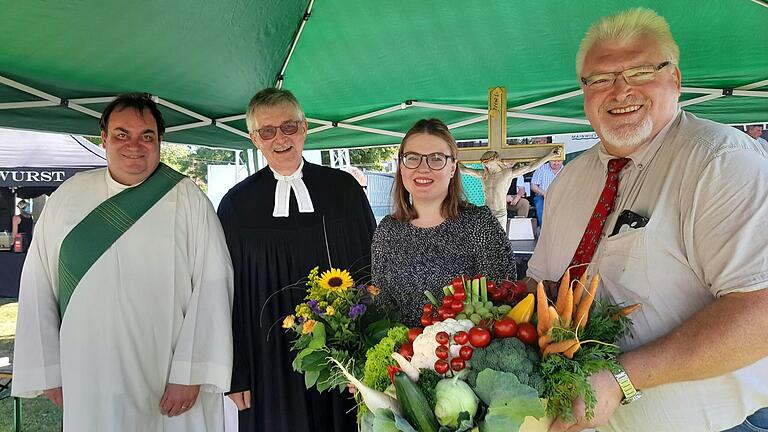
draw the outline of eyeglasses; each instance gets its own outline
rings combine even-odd
[[[285,135],[292,135],[298,132],[301,122],[300,120],[291,120],[282,123],[279,127],[273,126],[266,126],[256,130],[253,132],[258,133],[261,139],[266,140],[270,140],[276,137],[278,128]]]
[[[433,170],[441,170],[446,166],[449,158],[456,159],[452,156],[437,152],[428,154],[422,154],[414,152],[406,152],[400,156],[400,161],[406,168],[415,169],[419,167],[423,159],[426,158],[427,164],[428,167]]]
[[[619,76],[623,76],[627,84],[637,86],[645,84],[654,80],[657,73],[667,66],[674,64],[670,61],[666,61],[657,65],[643,65],[631,68],[618,72],[597,74],[581,78],[582,83],[588,90],[601,90],[611,88],[615,81]]]

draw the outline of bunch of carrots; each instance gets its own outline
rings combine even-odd
[[[555,354],[562,354],[570,360],[583,344],[593,341],[579,341],[579,334],[587,325],[590,309],[593,303],[600,284],[600,278],[598,274],[593,275],[587,290],[587,272],[582,273],[581,278],[571,281],[570,274],[570,268],[567,268],[561,280],[556,301],[554,306],[549,305],[542,281],[538,283],[536,297],[538,322],[537,329],[539,336],[538,344],[543,358]],[[552,332],[555,327],[568,330],[575,336],[565,340],[553,342]],[[639,309],[642,304],[635,304],[622,308],[613,319],[618,320],[620,315],[626,316]]]

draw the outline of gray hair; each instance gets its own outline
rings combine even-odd
[[[672,35],[666,20],[660,16],[656,12],[646,8],[633,8],[601,19],[593,24],[589,29],[582,40],[576,56],[576,68],[577,76],[581,77],[585,58],[590,48],[596,43],[602,41],[626,41],[647,35],[657,41],[663,54],[667,60],[675,64],[679,64],[679,48]]]
[[[254,115],[257,110],[265,108],[288,105],[293,107],[299,120],[304,121],[305,117],[303,110],[295,96],[290,91],[276,88],[265,88],[254,95],[249,102],[246,112],[246,122],[249,134],[259,128]]]

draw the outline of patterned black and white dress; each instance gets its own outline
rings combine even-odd
[[[382,290],[376,301],[382,309],[399,312],[401,321],[410,326],[419,325],[423,305],[427,302],[424,291],[429,291],[441,299],[443,286],[447,285],[455,276],[483,274],[494,281],[502,279],[516,279],[516,270],[509,241],[498,222],[487,207],[470,206],[460,212],[457,219],[445,221],[438,226],[427,228],[416,227],[410,223],[398,221],[390,216],[385,217],[375,231],[372,246],[372,282]]]

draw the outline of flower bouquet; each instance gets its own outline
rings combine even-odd
[[[295,307],[295,313],[287,316],[283,320],[282,327],[296,336],[291,349],[298,351],[292,365],[295,370],[304,374],[306,388],[314,387],[320,392],[336,387],[343,388],[348,381],[334,371],[332,363],[327,360],[331,357],[344,362],[360,364],[367,349],[377,343],[385,335],[391,324],[387,319],[373,321],[369,309],[379,291],[375,286],[362,284],[357,285],[348,271],[334,268],[321,273],[316,266],[309,274],[307,284],[307,294],[304,301]]]

